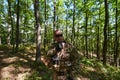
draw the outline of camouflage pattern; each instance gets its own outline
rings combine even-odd
[[[78,53],[76,49],[72,44],[68,43],[65,42],[65,45],[62,50],[61,48],[61,51],[56,51],[55,48],[56,43],[54,43],[50,49],[49,49],[47,54],[48,66],[51,67],[52,67],[54,73],[53,74],[53,80],[66,80],[67,77],[70,76],[72,77],[75,71],[75,68],[79,61],[78,62],[79,58]]]

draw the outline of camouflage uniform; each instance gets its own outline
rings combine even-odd
[[[77,51],[73,45],[69,43],[66,43],[65,41],[65,46],[60,51],[56,51],[55,49],[56,43],[54,43],[50,49],[47,54],[47,59],[49,59],[49,65],[48,66],[52,67],[53,71],[53,80],[66,80],[68,76],[69,77],[75,76],[73,75],[75,70],[74,70],[76,65],[77,65],[79,58]]]

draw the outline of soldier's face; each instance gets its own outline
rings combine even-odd
[[[63,35],[61,34],[56,34],[54,37],[57,42],[60,42],[64,40]]]

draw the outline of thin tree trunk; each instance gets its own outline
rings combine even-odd
[[[34,0],[34,11],[36,23],[35,25],[36,29],[36,62],[39,62],[40,61],[41,53],[40,47],[41,43],[41,31],[40,22],[39,9],[39,0]]]
[[[99,24],[97,28],[97,52],[96,50],[97,54],[96,52],[98,61],[100,58],[100,51],[99,53],[100,49],[99,45],[100,47],[99,43],[100,43],[99,33],[100,21]],[[100,19],[101,14],[100,16],[101,13],[101,9],[100,11],[101,5],[100,1],[99,0],[100,5],[99,12],[99,21]]]
[[[11,4],[10,0],[7,0],[8,4],[8,10],[9,8],[8,12],[9,11],[10,22],[12,30],[11,31],[11,43],[13,46],[13,53],[14,51],[14,45],[15,47],[14,40],[15,42],[14,37],[14,29],[12,16],[11,8]]]
[[[54,14],[53,27],[53,33],[56,28],[56,0],[54,0]]]
[[[19,2],[21,1],[17,0],[17,16],[16,29],[16,47],[15,48],[17,53],[19,46],[19,10],[20,12],[19,6]]]
[[[85,21],[85,52],[87,59],[88,57],[88,43],[87,40],[88,42],[87,37],[87,32],[88,20],[88,15],[86,7],[87,8],[86,6],[87,2],[86,0],[84,6],[86,10],[85,13],[86,14]]]
[[[11,31],[11,26],[8,22],[8,28],[7,29],[8,33],[7,38],[7,44],[10,45],[10,41]]]
[[[11,16],[11,2],[8,0],[7,0],[8,4],[8,31],[7,42],[9,46],[10,44],[10,39],[11,37],[10,38],[11,34],[11,28],[12,26],[11,21],[12,23]]]
[[[79,38],[79,26],[80,26],[78,22],[77,32],[76,39],[77,40],[76,43],[77,48],[80,48],[79,46],[81,45],[77,43],[81,42],[80,41]]]
[[[75,43],[75,39],[74,41],[75,37],[75,0],[74,0],[74,4],[72,5],[74,5],[73,10],[73,21],[72,34],[72,39],[74,45]]]
[[[46,17],[47,19],[46,10],[46,0],[44,0],[45,6],[44,15],[45,13],[44,18],[45,16],[45,22],[44,35],[44,48],[46,48],[47,38],[46,39],[47,35],[47,26]]]
[[[104,3],[105,7],[105,19],[104,32],[104,36],[103,49],[103,64],[106,65],[107,59],[107,33],[108,21],[109,23],[108,18],[108,9],[107,0],[104,0],[105,4]]]
[[[99,61],[100,57],[100,53],[99,50],[100,52],[99,42],[100,44],[99,32],[99,25],[97,28],[97,58]]]
[[[115,66],[117,66],[118,68],[119,64],[119,59],[118,46],[118,42],[119,44],[118,39],[118,23],[117,25],[118,21],[117,23],[118,19],[118,15],[117,17],[118,13],[117,4],[117,0],[116,1],[116,9],[115,22],[116,26],[115,24],[115,40],[114,44],[115,42],[114,47],[114,62]]]
[[[58,19],[59,19],[59,16],[56,14],[56,19],[55,19],[56,21],[55,21],[56,22],[55,25],[56,25],[56,28],[54,28],[58,30],[59,29],[59,20]],[[57,8],[56,8],[57,9]],[[56,13],[57,13],[57,12]]]
[[[85,46],[86,54],[85,52],[87,59],[88,57],[88,44],[87,40],[88,42],[87,37],[87,29],[88,17],[86,12],[86,17],[85,30]]]
[[[67,23],[68,17],[68,11],[66,9],[66,38],[67,40],[68,32],[68,21]],[[68,7],[67,8],[68,10]]]

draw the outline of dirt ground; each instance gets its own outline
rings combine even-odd
[[[9,49],[8,51],[0,50],[0,80],[25,80],[26,77],[30,75],[31,75],[32,68],[31,67],[29,63],[31,62],[31,64],[34,60],[35,56],[34,55],[30,53],[26,54],[22,53],[17,53],[15,54],[11,53],[12,51],[10,53]]]
[[[0,80],[51,80],[48,75],[47,79],[46,76],[48,72],[49,71],[40,66],[39,67],[35,65],[34,66],[35,58],[35,54],[34,54],[31,52],[24,52],[12,53],[12,51],[10,50],[0,50]],[[75,80],[89,80],[91,79],[80,75],[78,76],[80,77],[76,77]],[[39,78],[30,78],[32,79],[28,78],[32,75],[36,75],[34,73],[35,70],[39,72],[39,76],[34,76]]]

